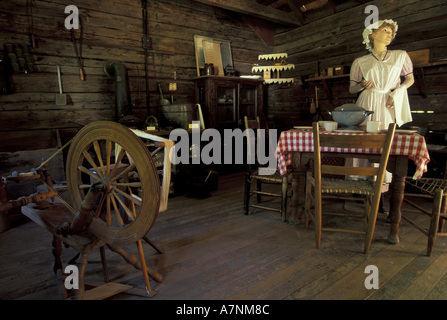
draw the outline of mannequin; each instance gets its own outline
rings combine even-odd
[[[356,59],[351,67],[349,92],[353,94],[361,92],[356,103],[368,110],[373,110],[374,112],[367,120],[382,121],[382,129],[386,129],[391,122],[396,122],[399,126],[412,121],[411,113],[408,98],[407,89],[414,83],[413,66],[410,58],[406,52],[401,50],[388,50],[387,46],[391,43],[395,36],[398,28],[397,23],[392,20],[381,20],[365,29],[363,33],[364,43],[370,54],[364,56]],[[401,84],[400,77],[405,77],[405,81]]]
[[[354,60],[351,68],[349,93],[354,94],[360,92],[356,104],[368,110],[375,111],[372,115],[368,116],[366,120],[381,121],[381,129],[387,129],[390,123],[395,122],[400,126],[413,120],[412,119],[407,90],[414,83],[413,66],[410,58],[406,52],[401,50],[389,50],[387,48],[395,37],[398,29],[398,24],[394,21],[389,19],[387,20],[381,20],[367,27],[363,32],[363,42],[370,53]],[[385,176],[382,192],[387,191],[392,178],[391,173],[387,172]],[[369,160],[353,159],[353,166],[359,165],[359,161],[367,161]],[[386,211],[381,200],[380,211],[385,213]],[[401,84],[401,77],[405,77],[405,81]]]

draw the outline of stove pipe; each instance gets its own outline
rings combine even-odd
[[[107,75],[115,79],[115,119],[118,123],[124,116],[132,115],[132,107],[130,95],[130,91],[127,70],[124,64],[118,61],[114,60],[108,60],[104,65],[104,70]]]

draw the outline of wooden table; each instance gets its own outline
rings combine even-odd
[[[424,137],[420,135],[397,130],[394,137],[387,169],[392,175],[390,207],[390,213],[391,227],[388,241],[392,243],[399,243],[399,238],[398,231],[401,218],[401,206],[403,201],[405,185],[405,180],[407,176],[408,166],[408,158],[415,162],[416,168],[413,179],[419,179],[427,169],[427,164],[430,160],[428,151]],[[305,173],[309,166],[308,162],[313,156],[313,136],[312,129],[294,129],[281,133],[276,150],[276,156],[280,173],[284,174],[290,169],[293,174],[292,186],[295,195],[293,196],[291,205],[295,212],[294,216],[296,220],[302,214],[304,199],[299,196],[304,194],[303,190],[305,185],[304,181]],[[322,150],[323,156],[342,157],[344,158],[351,157],[355,154],[355,158],[364,158],[368,159],[372,162],[378,162],[380,158],[380,149],[369,149],[327,148]],[[322,131],[323,134],[350,135],[354,134],[375,135],[371,133],[360,131],[355,132],[339,130],[334,132],[328,132]]]

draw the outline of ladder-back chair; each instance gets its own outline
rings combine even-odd
[[[260,174],[259,167],[256,161],[255,165],[247,162],[247,166],[245,178],[244,209],[245,215],[248,215],[250,207],[279,212],[284,223],[286,221],[287,199],[289,197],[288,193],[288,189],[291,179],[291,174],[281,175],[276,167],[270,174]],[[254,120],[249,120],[245,115],[244,120],[247,137],[247,151],[249,155],[253,151],[255,155],[255,159],[257,159],[257,134],[256,130],[261,129],[261,125],[259,117]],[[280,206],[277,207],[262,205],[262,197],[280,198]],[[278,191],[274,192],[263,191],[262,184],[275,184],[279,186]],[[250,199],[252,195],[256,195],[257,200],[256,204],[251,204]],[[268,137],[269,143],[273,143],[277,141],[272,142],[267,128],[266,129],[266,136]],[[248,129],[252,129],[254,134],[254,135],[250,137]],[[256,185],[256,189],[252,189],[252,186],[255,181]]]
[[[387,165],[395,130],[396,124],[390,124],[388,129],[387,134],[363,135],[349,134],[343,135],[328,133],[320,133],[318,125],[316,121],[313,125],[314,153],[314,172],[308,172],[306,182],[306,193],[305,210],[307,217],[314,221],[315,229],[316,245],[318,249],[321,247],[321,236],[322,230],[331,231],[360,233],[365,235],[364,253],[368,253],[374,232],[381,194],[381,190]],[[364,217],[365,219],[364,230],[337,229],[335,228],[322,228],[322,197],[329,194],[346,195],[351,197],[355,195],[365,197],[365,206]],[[359,148],[377,148],[382,149],[379,166],[377,167],[361,167],[324,165],[321,162],[322,153],[320,149],[324,147]],[[350,176],[369,176],[367,180],[347,178],[341,179],[329,179],[324,177],[324,174]],[[311,211],[311,206],[314,202],[314,212]]]
[[[421,212],[430,217],[430,223],[428,229],[418,224],[404,214],[401,217],[427,236],[428,240],[427,247],[427,256],[432,256],[433,248],[438,236],[447,236],[447,234],[444,230],[445,221],[447,220],[446,212],[447,188],[447,179],[431,178],[424,178],[416,180],[407,177],[406,184],[409,188],[404,195],[404,201]],[[410,199],[408,199],[414,197],[422,197],[432,199],[433,203],[431,212],[425,209]],[[410,191],[415,191],[415,193],[410,193]]]

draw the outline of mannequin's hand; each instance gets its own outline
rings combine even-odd
[[[362,80],[362,87],[365,89],[370,89],[372,86],[372,81],[370,81]]]
[[[388,108],[394,108],[394,101],[393,97],[389,96],[387,101],[386,106]]]

